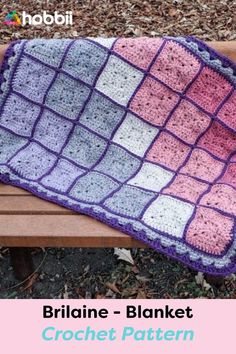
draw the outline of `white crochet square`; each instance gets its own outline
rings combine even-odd
[[[174,174],[174,173],[170,172],[159,166],[155,165],[151,163],[145,162],[142,166],[140,170],[136,175],[136,176],[129,181],[128,184],[135,186],[141,187],[152,191],[158,192],[169,183],[172,178]]]
[[[185,227],[191,216],[194,210],[194,206],[189,203],[181,201],[177,199],[167,196],[159,196],[150,206],[145,212],[143,217],[143,221],[148,225],[160,231],[176,237],[181,238],[183,235]]]
[[[91,37],[87,37],[91,40],[105,47],[110,49],[111,48],[113,44],[116,39],[117,38],[105,38],[101,37],[97,38]]]
[[[100,76],[96,85],[96,88],[118,103],[126,106],[128,102],[141,81],[143,77],[143,73],[115,56],[111,55],[103,71]]]
[[[158,133],[158,129],[145,122],[140,119],[129,113],[128,113],[126,117],[114,136],[113,141],[118,144],[124,147],[133,153],[139,156],[143,157],[146,151],[157,134]]]

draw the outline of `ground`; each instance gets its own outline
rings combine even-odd
[[[236,298],[236,279],[234,275],[226,279],[221,287],[210,286],[201,275],[190,269],[151,250],[136,249],[132,250],[133,265],[124,260],[119,260],[112,249],[32,249],[36,270],[30,279],[22,283],[14,278],[10,262],[8,249],[2,248],[0,252],[0,298],[197,298]],[[50,11],[60,11],[73,10],[74,18],[74,25],[70,27],[46,26],[40,27],[14,27],[0,26],[0,45],[14,39],[42,37],[53,38],[87,36],[131,36],[194,35],[204,40],[236,40],[236,0],[166,0],[161,1],[125,0],[117,1],[113,0],[67,1],[29,1],[23,0],[7,2],[0,0],[0,11],[1,23],[9,11],[16,10],[20,12],[24,9],[27,13],[34,14],[39,13],[42,9]]]
[[[112,249],[51,248],[46,250],[40,249],[32,249],[36,272],[29,281],[22,283],[14,278],[7,249],[2,249],[0,255],[0,298],[153,298],[236,298],[236,279],[234,275],[225,279],[224,284],[220,287],[210,286],[201,275],[173,260],[167,258],[152,250],[145,249],[132,249],[131,255],[134,265],[124,260],[119,260]]]

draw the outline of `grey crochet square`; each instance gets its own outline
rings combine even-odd
[[[75,198],[86,202],[93,203],[99,203],[108,195],[118,188],[119,184],[115,182],[110,178],[99,173],[95,172],[89,172],[89,173],[81,177],[72,189],[70,195]]]
[[[58,67],[62,59],[64,54],[67,47],[71,41],[70,39],[49,39],[46,41],[42,38],[37,38],[27,42],[25,46],[25,52],[36,58],[41,61],[47,64]]]
[[[120,215],[135,217],[139,217],[147,204],[155,195],[155,193],[145,191],[139,188],[125,185],[117,192],[105,201],[104,205],[110,209],[114,212]]]
[[[27,137],[31,136],[34,124],[39,114],[40,110],[40,106],[34,104],[14,94],[10,94],[6,102],[0,117],[0,125],[9,129],[19,135]]]
[[[85,82],[92,85],[102,65],[104,64],[108,54],[108,51],[104,48],[102,48],[90,42],[85,39],[79,39],[72,45],[68,52],[65,60],[63,65],[63,69],[76,78],[78,78]]]
[[[28,98],[38,103],[42,103],[45,97],[47,90],[53,79],[55,74],[55,71],[40,63],[32,60],[26,57],[22,57],[14,77],[12,85],[13,89]]]
[[[71,130],[73,125],[70,121],[66,120],[47,110],[45,110],[37,123],[34,135],[34,139],[37,140],[50,149],[56,152],[60,152],[60,151],[68,136],[68,135]]]
[[[64,74],[59,74],[48,93],[46,100],[46,105],[58,113],[67,117],[74,120],[74,119],[78,118],[80,111],[89,95],[90,91],[89,88],[77,81],[72,79]]]
[[[88,131],[88,130],[80,126],[77,126],[74,131],[70,139],[70,140],[66,146],[63,151],[63,155],[69,158],[75,162],[83,167],[91,168],[98,161],[105,149],[107,144],[105,140]]]
[[[130,178],[138,169],[140,165],[141,161],[133,156],[123,149],[113,144],[111,144],[108,149],[104,157],[100,163],[96,166],[96,170],[100,171],[109,175],[121,182],[123,182]]]
[[[84,111],[80,119],[80,122],[101,135],[107,138],[110,138],[114,130],[118,124],[121,120],[124,114],[124,110],[104,97],[98,94],[99,93],[94,93],[91,98]]]
[[[30,143],[28,146],[18,152],[10,161],[10,166],[20,175],[28,179],[32,180],[36,180],[43,176],[53,165],[56,161],[56,156],[40,146],[36,143]]]
[[[5,130],[0,128],[0,163],[4,163],[17,152],[17,150],[24,146],[27,142],[27,140],[23,138],[19,137],[14,134],[12,134]]]

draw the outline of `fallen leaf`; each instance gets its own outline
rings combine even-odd
[[[131,264],[132,265],[134,265],[134,261],[131,255],[131,254],[130,250],[128,250],[124,248],[115,248],[114,251],[114,255],[117,255],[119,260],[123,260]]]
[[[202,272],[198,272],[198,273],[195,277],[196,284],[201,285],[202,285],[204,280],[204,276]]]
[[[53,36],[53,38],[59,39],[61,36],[60,32],[55,32]]]
[[[128,279],[130,275],[131,274],[127,274],[127,276],[122,280],[121,284],[124,284]]]
[[[69,295],[68,288],[67,284],[64,285],[64,290],[62,296],[63,299],[69,299]]]
[[[120,290],[119,290],[115,284],[115,283],[106,282],[105,284],[107,288],[111,290],[112,292],[116,293],[121,294]]]
[[[210,291],[208,290],[212,289],[212,286],[208,283],[207,282],[205,279],[202,286],[206,291]]]
[[[136,279],[141,282],[149,282],[150,280],[151,279],[145,276],[140,275],[136,275]]]
[[[142,290],[138,290],[138,295],[137,293],[136,299],[146,299],[147,297],[144,291]]]
[[[90,269],[90,265],[88,264],[84,269],[84,274],[88,273]]]
[[[32,288],[37,279],[39,274],[38,273],[34,273],[28,280],[26,283],[26,285],[20,290],[23,292],[27,290],[30,293],[32,293]]]
[[[80,287],[76,287],[78,288],[75,288],[75,291],[79,298],[85,298],[86,293],[84,289]]]
[[[139,272],[139,270],[137,266],[135,265],[134,265],[131,270],[132,270],[133,273],[138,274]]]
[[[168,12],[169,16],[173,17],[177,15],[177,10],[174,8],[170,8]]]
[[[196,282],[198,285],[202,285],[200,286],[207,291],[208,291],[212,288],[210,284],[205,280],[204,275],[202,272],[198,272],[198,273],[195,277]]]
[[[77,37],[78,35],[78,33],[75,29],[72,33],[73,37]]]

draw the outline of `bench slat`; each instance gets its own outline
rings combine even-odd
[[[207,42],[208,45],[219,52],[225,56],[226,56],[232,60],[236,61],[236,41],[210,41],[212,42]]]
[[[137,241],[121,232],[85,215],[62,215],[58,216],[54,215],[0,215],[0,243],[1,246],[43,247],[52,246],[83,247],[145,247],[141,242]]]
[[[9,214],[13,215],[20,214],[46,214],[63,215],[74,214],[74,212],[70,210],[58,205],[30,195],[25,196],[23,195],[15,196],[10,195],[6,196],[0,196],[0,214]]]
[[[30,195],[30,193],[25,190],[24,190],[20,188],[15,187],[0,183],[0,196],[3,195]]]

